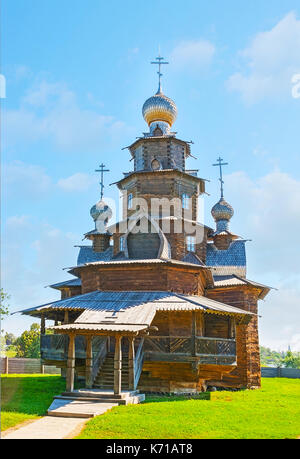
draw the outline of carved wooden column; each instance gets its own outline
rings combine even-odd
[[[129,344],[128,357],[129,378],[129,390],[134,390],[136,389],[135,384],[135,351],[134,344],[135,338],[133,337],[128,337]]]
[[[92,386],[93,381],[92,380],[93,361],[92,348],[92,339],[93,337],[88,335],[86,338],[86,387],[90,389]]]
[[[114,365],[114,393],[118,396],[121,392],[121,388],[122,358],[122,350],[121,348],[122,338],[120,335],[116,335],[115,338],[115,344]]]
[[[67,364],[66,385],[66,391],[68,392],[72,392],[74,388],[75,365],[75,335],[70,333],[69,338],[68,357]]]

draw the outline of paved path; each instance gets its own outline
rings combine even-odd
[[[1,439],[58,439],[71,438],[78,435],[87,420],[85,419],[71,418],[55,417],[47,416],[20,427],[15,430],[1,433]]]

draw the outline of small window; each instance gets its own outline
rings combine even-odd
[[[182,195],[182,208],[185,209],[189,209],[189,202],[190,198],[188,194],[184,193]]]
[[[188,236],[187,235],[186,240],[187,251],[191,252],[195,252],[195,237],[191,236]]]
[[[122,235],[119,239],[119,249],[120,251],[124,251],[125,247],[125,239]]]
[[[132,209],[132,206],[133,196],[131,192],[128,196],[127,202],[128,206],[127,204],[128,209]]]

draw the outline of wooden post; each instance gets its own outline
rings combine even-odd
[[[69,322],[69,311],[67,310],[65,310],[64,317],[64,324],[68,324]]]
[[[197,335],[200,336],[204,336],[205,334],[205,316],[203,312],[201,312],[199,316],[199,330],[197,331]]]
[[[129,378],[129,390],[134,390],[136,389],[135,384],[135,353],[134,344],[135,338],[133,337],[128,337],[129,344],[128,357]]]
[[[9,372],[9,358],[7,357],[5,357],[5,374],[8,374]]]
[[[229,336],[231,339],[235,339],[236,332],[235,328],[236,326],[236,322],[234,317],[231,317],[230,320],[230,332],[229,330],[230,336]]]
[[[92,377],[93,363],[92,344],[92,336],[87,336],[86,339],[86,388],[92,389],[92,383],[93,385]]]
[[[121,394],[122,364],[122,351],[121,346],[122,338],[120,335],[116,335],[115,338],[115,344],[114,365],[114,394],[118,395]]]
[[[45,325],[45,316],[46,315],[42,314],[41,319],[41,329],[40,331],[41,335],[45,335],[45,330],[46,332]]]
[[[196,356],[196,314],[194,310],[192,313],[192,327],[191,344],[191,354],[192,356]]]
[[[75,335],[70,333],[69,338],[68,357],[67,364],[66,385],[66,391],[68,392],[72,392],[74,388],[75,365]]]

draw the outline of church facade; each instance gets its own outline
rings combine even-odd
[[[258,332],[258,302],[269,293],[269,287],[247,279],[245,240],[233,233],[229,227],[234,209],[224,200],[222,174],[221,179],[221,197],[212,210],[214,228],[198,223],[198,200],[205,192],[205,180],[198,176],[198,171],[187,169],[186,163],[191,154],[191,143],[178,138],[171,129],[177,115],[176,103],[162,93],[160,81],[158,91],[143,104],[143,116],[150,130],[136,139],[128,148],[134,169],[122,177],[117,185],[123,196],[123,220],[109,226],[112,211],[103,199],[103,181],[100,201],[90,209],[95,228],[83,235],[91,243],[79,247],[77,264],[68,270],[73,279],[50,286],[62,293],[60,300],[28,309],[20,312],[41,319],[41,353],[44,364],[60,367],[66,376],[67,391],[73,391],[75,375],[85,378],[85,387],[113,390],[116,395],[126,389],[149,393],[195,393],[211,387],[245,388],[260,387],[260,362]],[[45,320],[55,323],[51,327],[53,334],[45,334]],[[223,162],[219,157],[220,171]]]

